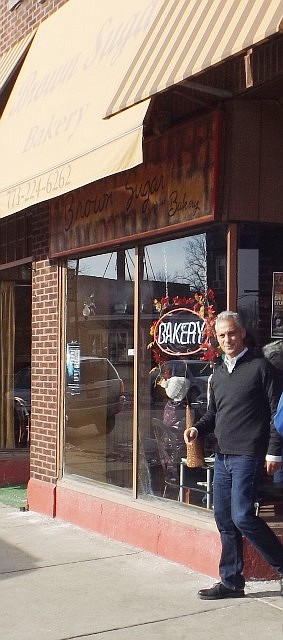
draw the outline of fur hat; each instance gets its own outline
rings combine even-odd
[[[283,340],[276,340],[265,345],[262,349],[264,357],[269,360],[272,365],[278,370],[283,371]]]
[[[164,378],[160,384],[160,386],[164,388],[167,395],[170,399],[176,401],[180,401],[184,399],[188,391],[190,386],[190,382],[187,378],[179,376],[173,376],[166,380]]]

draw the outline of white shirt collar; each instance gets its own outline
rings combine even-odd
[[[231,359],[227,357],[227,355],[224,356],[224,363],[227,367],[229,373],[232,373],[233,369],[234,370],[236,363],[248,350],[248,349],[246,346],[238,355]]]

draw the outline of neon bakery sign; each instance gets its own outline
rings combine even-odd
[[[201,318],[197,312],[188,309],[184,307],[178,307],[163,314],[157,322],[155,327],[154,336],[154,341],[161,351],[171,356],[182,356],[191,355],[203,350],[202,341],[203,341],[202,334],[205,325],[205,321]]]

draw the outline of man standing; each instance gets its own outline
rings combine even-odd
[[[267,474],[272,475],[281,465],[282,440],[273,426],[273,420],[279,397],[279,390],[270,364],[263,358],[256,358],[245,346],[246,331],[238,314],[231,311],[224,311],[217,316],[215,328],[219,344],[225,356],[224,361],[214,372],[211,379],[208,409],[205,415],[191,428],[184,431],[185,443],[213,431],[217,440],[217,451],[215,457],[213,489],[215,521],[221,536],[222,551],[219,566],[220,582],[210,588],[200,590],[198,595],[202,599],[220,599],[230,597],[243,597],[245,581],[243,574],[243,535],[283,578],[283,546],[275,534],[261,518],[256,516],[254,504],[257,500],[265,462]]]

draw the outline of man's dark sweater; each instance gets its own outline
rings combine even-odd
[[[281,456],[282,450],[282,440],[273,426],[273,419],[278,403],[280,392],[271,366],[268,361],[263,358],[256,358],[249,351],[237,360],[234,370],[230,374],[225,363],[217,367],[211,378],[209,403],[207,412],[194,426],[198,429],[199,435],[203,436],[214,430],[218,445],[218,452],[225,454],[260,456],[265,457],[266,453],[275,456]]]

